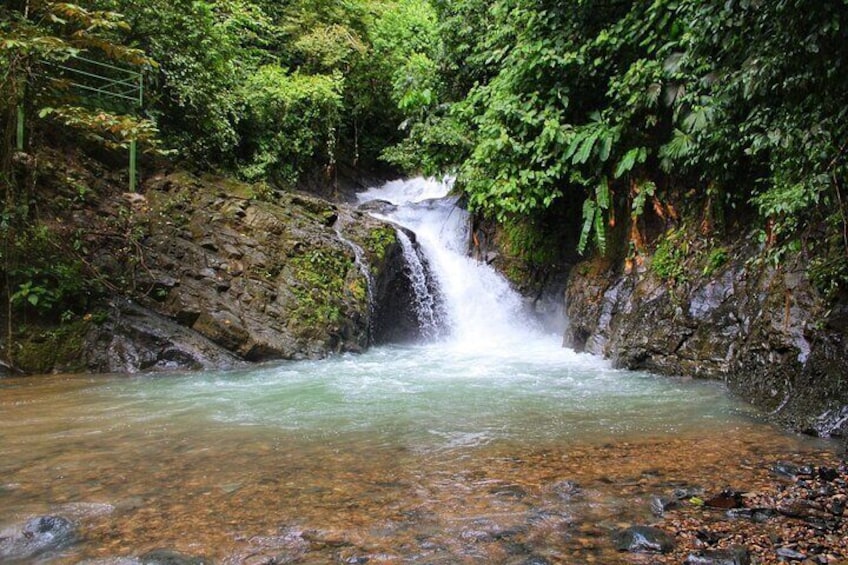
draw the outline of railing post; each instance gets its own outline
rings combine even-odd
[[[24,151],[24,132],[25,134],[24,127],[25,115],[23,103],[19,103],[17,106],[17,128],[16,145],[18,151]]]
[[[133,138],[130,142],[129,152],[130,150],[129,171],[129,188],[130,192],[137,192],[137,171],[136,167],[137,149],[137,142]]]

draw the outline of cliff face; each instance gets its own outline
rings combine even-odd
[[[611,264],[596,260],[579,264],[572,269],[565,296],[569,324],[564,344],[610,358],[618,367],[725,380],[731,391],[770,414],[778,422],[793,429],[823,436],[847,436],[848,430],[848,307],[844,300],[833,306],[826,305],[804,274],[803,265],[765,266],[754,261],[759,251],[748,242],[723,250],[726,258],[716,269],[692,265],[673,279],[658,276],[649,263],[627,270],[623,264]]]
[[[28,372],[74,371],[115,372],[232,367],[241,363],[280,359],[318,358],[335,353],[361,351],[373,341],[373,327],[387,323],[376,319],[372,304],[387,299],[378,293],[405,287],[403,260],[394,227],[344,204],[337,204],[303,193],[277,192],[223,178],[178,172],[149,178],[139,193],[123,193],[102,182],[96,203],[67,208],[67,214],[56,221],[58,239],[74,233],[91,275],[108,282],[106,295],[75,323],[24,332],[14,345],[16,365]]]

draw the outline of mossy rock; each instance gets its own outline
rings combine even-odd
[[[388,249],[392,246],[397,244],[397,238],[396,229],[390,225],[381,225],[369,231],[368,238],[366,242],[365,250],[369,255],[372,264],[378,264],[385,260]]]
[[[42,374],[56,371],[73,373],[85,371],[85,367],[81,357],[85,344],[85,337],[90,327],[92,322],[88,320],[79,320],[48,329],[36,326],[25,326],[18,331],[13,348],[15,350],[14,361],[17,368],[25,372],[35,374]]]

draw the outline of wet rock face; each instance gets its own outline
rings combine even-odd
[[[419,337],[418,321],[415,311],[408,306],[414,303],[415,297],[412,287],[409,282],[408,269],[403,255],[403,251],[400,245],[395,245],[390,249],[384,274],[380,277],[375,286],[375,296],[380,298],[375,303],[373,322],[373,337],[376,344],[394,343],[411,341]]]
[[[85,337],[84,363],[91,370],[97,372],[111,372],[134,373],[142,371],[194,370],[215,368],[222,369],[232,368],[241,363],[240,359],[225,349],[198,333],[190,330],[159,314],[126,300],[114,300],[109,309],[108,317],[103,323],[93,325]]]
[[[383,269],[374,282],[374,305],[372,329],[373,343],[378,344],[411,342],[423,338],[415,308],[416,298],[411,279],[411,272],[401,245],[395,244],[387,248]],[[429,292],[439,300],[439,290],[432,276],[428,280]],[[416,248],[415,234],[408,230],[404,230]],[[429,275],[429,265],[425,257],[418,256]]]
[[[610,358],[618,367],[725,380],[732,391],[765,411],[790,428],[823,436],[848,436],[848,347],[848,308],[844,300],[829,310],[804,275],[803,265],[776,270],[768,267],[752,267],[749,261],[758,251],[743,243],[731,255],[727,263],[709,277],[700,272],[689,273],[683,282],[664,281],[646,267],[622,274],[615,266],[596,267],[591,261],[573,268],[565,294],[569,324],[564,340],[566,345]]]
[[[332,353],[363,350],[371,343],[370,279],[380,282],[397,269],[392,246],[396,244],[393,227],[356,210],[301,194],[276,194],[271,203],[255,197],[249,185],[228,180],[177,173],[149,181],[140,202],[133,202],[135,230],[143,234],[139,239],[143,268],[135,270],[138,306],[113,311],[105,325],[89,338],[89,370],[131,371],[150,369],[190,369],[231,366],[241,360],[320,358]],[[103,271],[122,275],[122,260],[105,253],[95,261]]]

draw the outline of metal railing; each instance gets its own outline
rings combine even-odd
[[[116,102],[124,107],[129,106],[130,111],[139,109],[142,105],[144,93],[142,72],[116,65],[106,63],[77,55],[70,58],[63,63],[47,63],[48,67],[56,71],[48,77],[61,85],[62,89],[77,89],[83,102],[87,99],[100,97]],[[137,140],[129,139],[129,187],[131,192],[135,192],[137,187]],[[17,142],[18,150],[24,151],[24,107],[21,103],[18,107]]]

